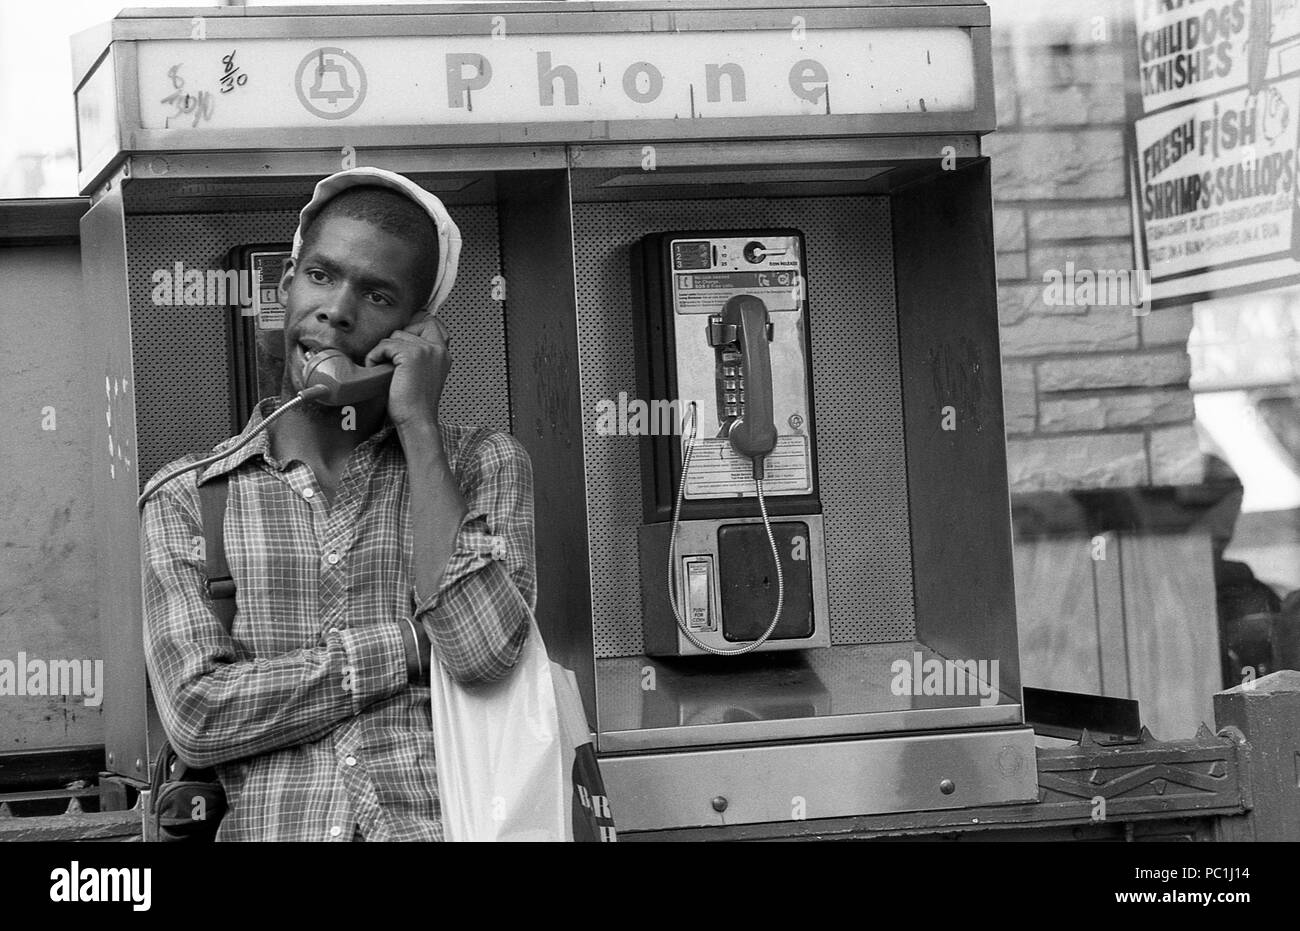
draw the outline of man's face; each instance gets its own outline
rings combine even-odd
[[[367,222],[343,216],[319,218],[297,261],[287,265],[279,287],[281,300],[285,305],[285,389],[295,393],[304,387],[303,370],[307,355],[326,348],[337,348],[359,365],[377,343],[408,324],[428,295],[415,293],[420,277],[421,257],[416,246]]]

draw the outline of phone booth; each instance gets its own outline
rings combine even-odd
[[[107,416],[96,468],[108,766],[121,781],[142,782],[162,736],[148,692],[142,648],[136,496],[161,465],[230,436],[279,379],[277,271],[314,182],[344,166],[374,165],[405,173],[443,199],[465,237],[458,282],[442,314],[456,342],[442,413],[451,420],[508,429],[528,448],[535,474],[539,622],[552,657],[576,671],[621,834],[809,820],[1035,801],[1038,795],[1033,737],[1021,709],[999,359],[990,172],[979,138],[995,128],[988,9],[982,3],[676,2],[669,11],[632,0],[415,6],[129,10],[75,42],[81,187],[94,201],[83,222],[84,265]]]

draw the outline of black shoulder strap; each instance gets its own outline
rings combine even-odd
[[[221,474],[199,486],[201,517],[205,541],[207,589],[217,616],[228,633],[231,631],[236,610],[236,587],[229,568],[224,548],[224,520],[228,496],[228,474]]]

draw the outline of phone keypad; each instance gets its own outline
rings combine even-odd
[[[744,400],[744,380],[741,366],[738,362],[725,360],[720,367],[720,372],[722,385],[721,410],[723,419],[733,419],[743,416]]]

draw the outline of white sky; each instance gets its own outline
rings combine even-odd
[[[175,0],[59,0],[55,2],[31,2],[27,0],[0,0],[0,198],[42,195],[76,196],[75,160],[64,160],[56,167],[64,189],[37,192],[17,190],[11,170],[18,153],[60,153],[75,147],[75,125],[70,44],[72,34],[111,18],[123,7],[173,5]]]

